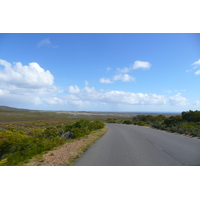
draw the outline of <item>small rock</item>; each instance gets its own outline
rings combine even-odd
[[[66,132],[62,134],[61,138],[65,138],[66,139],[72,138],[73,134],[73,133],[70,132]]]

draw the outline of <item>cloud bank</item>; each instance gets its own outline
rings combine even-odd
[[[80,90],[78,86],[77,85],[73,86],[70,86],[64,91],[70,94],[76,94],[80,92]]]
[[[188,101],[180,92],[169,96],[157,94],[150,94],[138,93],[115,90],[106,90],[100,89],[98,90],[94,87],[90,87],[88,81],[85,81],[85,85],[82,89],[77,85],[71,85],[63,90],[58,90],[54,83],[54,77],[49,70],[43,69],[38,63],[34,62],[24,65],[20,62],[10,63],[8,61],[0,59],[0,65],[4,67],[0,69],[0,105],[19,106],[29,108],[32,106],[41,106],[41,108],[60,108],[70,110],[92,110],[94,107],[98,110],[104,110],[104,106],[108,109],[112,108],[116,111],[118,107],[130,109],[134,106],[173,106],[175,107],[188,105]],[[101,83],[114,83],[115,81],[130,82],[135,81],[135,78],[125,73],[120,73],[113,76],[112,79],[104,78],[99,79]],[[195,101],[195,105],[199,105],[199,101]]]
[[[27,88],[32,89],[43,88],[47,88],[53,86],[54,80],[54,76],[49,72],[51,71],[45,70],[39,66],[40,65],[35,62],[30,63],[27,65],[22,65],[22,63],[18,62],[14,63],[13,65],[10,63],[4,60],[0,59],[0,65],[4,66],[4,69],[0,70],[0,83],[5,85],[8,86],[12,86],[18,88]]]
[[[49,71],[42,68],[38,63],[34,62],[30,63],[27,65],[22,65],[22,63],[18,62],[12,64],[4,60],[0,59],[0,64],[3,68],[1,66],[0,73],[0,104],[3,105],[18,106],[23,107],[26,105],[39,105],[43,103],[42,99],[39,97],[46,94],[50,94],[54,93],[58,91],[57,87],[54,84],[54,77]]]
[[[73,93],[59,97],[54,97],[47,100],[46,98],[45,102],[49,104],[71,105],[82,107],[87,106],[94,104],[99,105],[106,105],[125,106],[142,105],[146,106],[150,105],[159,106],[167,105],[176,106],[183,106],[188,104],[186,98],[182,96],[181,97],[181,93],[177,93],[176,95],[170,97],[164,96],[166,95],[151,94],[135,93],[131,92],[119,91],[115,90],[107,91],[101,90],[97,90],[93,87],[86,86],[82,89],[75,85],[74,87],[73,85],[67,88],[68,91],[70,87],[71,88],[73,92],[75,88],[75,91],[77,87],[79,92]]]

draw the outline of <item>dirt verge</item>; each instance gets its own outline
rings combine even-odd
[[[93,132],[90,134],[82,138],[74,140],[72,140],[69,142],[48,152],[45,154],[37,156],[32,159],[27,163],[22,166],[69,166],[73,164],[75,160],[83,154],[88,148],[90,146],[98,139],[105,134],[108,129],[109,128],[105,126],[104,128]]]

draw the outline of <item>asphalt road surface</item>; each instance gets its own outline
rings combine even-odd
[[[200,166],[200,140],[195,139],[162,131],[149,128],[131,125],[115,124],[106,124],[109,128],[106,134],[96,141],[96,143],[89,148],[74,164],[74,166],[185,166]]]

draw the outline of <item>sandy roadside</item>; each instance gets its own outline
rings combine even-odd
[[[55,149],[50,151],[42,156],[37,156],[30,160],[30,162],[23,165],[24,166],[68,166],[73,164],[75,160],[83,154],[87,149],[90,146],[98,139],[105,134],[108,129],[109,128],[105,126],[104,128],[93,132],[90,134],[85,136],[85,137],[78,139],[75,140],[65,144]]]

